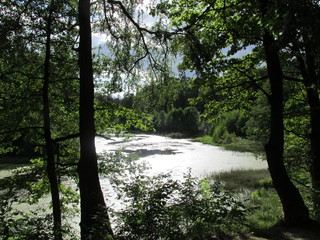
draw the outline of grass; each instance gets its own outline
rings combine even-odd
[[[225,172],[217,173],[216,173],[209,177],[225,183],[225,187],[229,190],[236,191],[242,189],[257,189],[266,184],[268,183],[266,183],[270,177],[269,171],[267,169],[251,170],[243,170],[239,169],[241,170],[233,170]],[[271,186],[271,181],[270,184]]]
[[[211,136],[207,135],[199,137],[198,137],[192,140],[199,142],[215,146],[220,146],[226,149],[226,150],[242,152],[250,152],[256,154],[262,154],[264,153],[264,149],[262,144],[250,140],[237,137],[233,137],[231,142],[229,143],[219,143],[215,142]]]
[[[259,234],[260,235],[267,235],[268,232],[272,227],[277,225],[283,217],[283,212],[280,200],[273,186],[268,169],[262,169],[260,170],[234,170],[213,174],[207,177],[224,183],[225,188],[233,192],[240,197],[245,200],[244,203],[247,210],[246,213],[246,223],[247,227],[246,231]],[[206,144],[223,147],[227,150],[245,152],[249,152],[261,155],[264,153],[263,145],[250,140],[234,137],[223,143],[216,143],[211,136],[203,136],[193,139],[196,141]]]
[[[283,220],[283,215],[282,206],[279,198],[276,192],[273,188],[265,188],[263,187],[254,191],[250,194],[250,198],[248,202],[248,213],[246,217],[247,220],[251,230],[257,233],[262,233],[279,223],[282,218]]]
[[[283,217],[281,204],[278,196],[272,185],[269,173],[267,169],[262,169],[260,170],[233,170],[207,176],[207,178],[217,180],[223,182],[226,189],[238,194],[244,200],[244,204],[247,210],[246,213],[246,220],[247,232],[265,234],[269,229],[277,224]]]
[[[213,138],[211,136],[207,135],[199,137],[198,137],[194,139],[193,140],[193,141],[200,142],[204,144],[214,145],[218,145],[214,142],[213,143]]]

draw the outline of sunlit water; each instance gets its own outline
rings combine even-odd
[[[126,140],[125,138],[113,138],[109,140],[98,138],[96,140],[96,149],[98,153],[105,151],[114,151],[123,148],[125,153],[134,153],[139,155],[141,160],[146,162],[150,165],[151,169],[147,171],[147,175],[153,175],[161,173],[172,172],[173,176],[181,176],[190,168],[194,176],[204,176],[210,173],[214,173],[236,169],[260,169],[267,168],[267,163],[259,156],[249,153],[236,152],[223,150],[223,148],[204,144],[198,142],[194,142],[188,139],[174,139],[166,137],[153,135],[144,135],[140,134]]]
[[[128,138],[115,137],[108,140],[101,138],[96,138],[96,149],[98,153],[106,152],[112,152],[121,149],[127,154],[136,154],[140,157],[138,161],[144,161],[151,167],[145,171],[146,175],[152,176],[163,173],[170,173],[173,178],[178,179],[182,179],[183,175],[190,170],[193,176],[204,177],[209,174],[238,169],[263,169],[267,168],[267,164],[262,157],[249,153],[236,152],[232,151],[227,151],[220,147],[213,146],[191,141],[190,139],[174,139],[166,137],[154,135],[145,135],[139,134]],[[101,178],[101,184],[107,203],[114,208],[120,208],[115,199],[116,197],[107,179]]]
[[[170,173],[173,178],[179,179],[190,170],[193,176],[204,177],[208,174],[215,173],[237,169],[263,169],[267,168],[267,163],[259,156],[249,153],[244,153],[227,151],[222,148],[191,141],[190,139],[174,139],[166,137],[154,135],[145,135],[139,134],[129,138],[119,137],[113,137],[108,140],[101,138],[96,138],[96,147],[97,153],[109,152],[113,152],[117,150],[122,149],[125,154],[135,154],[139,156],[139,160],[147,163],[151,167],[145,170],[145,175],[153,176],[162,173]],[[105,177],[100,179],[102,189],[108,206],[116,210],[122,207],[122,203],[116,197],[116,195],[109,182]],[[76,217],[71,220],[67,220],[74,228],[79,233],[79,217]],[[0,171],[0,178],[10,175],[10,171]],[[49,197],[44,200],[49,201]],[[71,181],[69,184],[74,185]]]

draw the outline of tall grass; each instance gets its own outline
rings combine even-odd
[[[233,170],[225,172],[217,173],[212,174],[209,178],[213,178],[219,181],[224,182],[226,188],[230,190],[252,189],[250,190],[252,190],[260,188],[263,183],[263,181],[265,181],[270,178],[270,175],[268,170],[266,169],[250,170],[238,169],[240,170]]]
[[[255,154],[264,154],[264,149],[262,144],[254,141],[234,136],[230,135],[232,139],[227,143],[219,143],[214,140],[214,138],[208,135],[198,137],[192,140],[194,141],[215,146],[220,146],[226,149],[226,150],[242,152],[251,152]]]
[[[263,232],[275,225],[283,218],[282,207],[278,196],[272,185],[270,175],[267,169],[262,169],[258,170],[233,170],[225,172],[210,174],[207,178],[223,182],[226,189],[239,194],[244,201],[246,209],[246,223],[248,227],[247,231],[254,232]]]

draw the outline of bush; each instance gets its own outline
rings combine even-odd
[[[184,109],[184,113],[183,130],[186,132],[193,133],[197,133],[199,130],[199,113],[195,107],[188,107]]]
[[[142,239],[146,240],[163,239],[168,239],[176,240],[183,239],[187,240],[204,239],[212,239],[215,237],[222,239],[226,232],[231,232],[242,223],[243,212],[242,204],[236,201],[230,193],[224,190],[219,183],[209,184],[208,180],[201,180],[191,177],[190,173],[185,175],[184,181],[176,181],[171,179],[164,175],[151,178],[141,176],[124,186],[123,191],[126,201],[126,208],[116,214],[117,218],[117,223],[116,235],[121,239]]]
[[[154,122],[156,129],[161,130],[159,131],[164,131],[168,130],[170,121],[168,114],[163,110],[162,109],[159,113],[155,113],[154,118]]]
[[[228,133],[226,126],[222,125],[219,125],[215,127],[213,131],[212,138],[214,142],[219,143],[219,144],[224,143],[224,139],[225,139]]]
[[[283,217],[283,212],[281,203],[279,197],[276,192],[273,188],[261,188],[251,193],[250,198],[248,202],[248,206],[249,210],[247,216],[248,225],[252,230],[257,231],[270,228],[279,222]]]
[[[167,132],[180,132],[194,134],[198,132],[199,130],[199,113],[195,107],[188,107],[184,109],[180,108],[174,108],[167,112],[163,110],[154,113],[154,124],[156,129],[160,131]]]
[[[248,119],[245,115],[245,113],[239,110],[234,110],[225,113],[222,115],[217,124],[213,127],[212,136],[214,142],[220,144],[228,144],[236,142],[238,142],[240,137],[242,137],[240,138],[246,137],[246,130],[245,132],[246,123]]]
[[[178,108],[178,109],[173,108],[169,113],[169,115],[171,119],[170,126],[173,128],[170,130],[179,131],[183,131],[184,119],[184,112],[182,108]]]
[[[0,239],[17,240],[39,240],[54,239],[53,229],[52,212],[48,205],[50,198],[48,195],[49,191],[48,180],[45,175],[45,167],[43,159],[33,159],[32,164],[25,167],[14,170],[10,176],[1,179],[0,190]],[[78,202],[78,194],[68,186],[61,184],[60,188],[61,192],[60,195],[62,203],[63,219],[72,219],[77,210]],[[63,233],[64,239],[75,239],[75,232],[67,220],[63,225]]]

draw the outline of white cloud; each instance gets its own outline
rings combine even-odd
[[[92,33],[92,47],[94,48],[98,47],[102,44],[106,43],[108,39],[107,35],[102,33]]]

